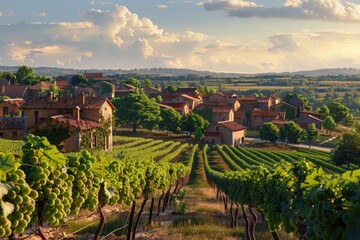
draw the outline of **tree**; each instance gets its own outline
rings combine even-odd
[[[341,121],[344,126],[349,127],[353,126],[353,125],[355,121],[354,117],[352,116],[354,115],[349,113],[346,117],[341,120],[343,121]]]
[[[323,105],[323,106],[319,108],[318,113],[324,114],[327,115],[330,113],[329,108],[325,105]]]
[[[280,131],[278,127],[271,122],[267,122],[269,123],[264,123],[259,129],[260,137],[262,140],[269,141],[273,143],[277,141],[279,132]]]
[[[54,124],[48,124],[46,127],[42,128],[36,128],[33,133],[34,135],[46,137],[49,142],[53,145],[55,145],[60,151],[62,148],[61,143],[65,140],[70,137],[70,132],[69,128],[60,125]]]
[[[280,130],[280,138],[282,141],[286,141],[288,143],[292,143],[297,144],[301,141],[303,133],[303,131],[300,126],[295,123],[292,121],[284,123],[284,125]]]
[[[24,65],[20,67],[19,67],[16,73],[16,79],[19,84],[32,84],[32,83],[35,79],[35,75],[33,69],[28,67]]]
[[[309,143],[309,148],[311,148],[311,144],[319,139],[320,133],[316,127],[314,123],[311,123],[307,125],[305,129],[305,140],[307,140],[310,144]]]
[[[146,89],[151,88],[153,86],[150,80],[151,79],[145,79],[144,82],[143,87]]]
[[[163,102],[162,96],[161,95],[157,95],[155,98],[155,100],[158,104],[159,103]]]
[[[201,130],[203,130],[207,127],[208,123],[203,117],[197,114],[193,113],[190,114],[182,117],[181,122],[182,130],[184,131],[188,131],[190,136],[192,135],[192,134],[198,126]]]
[[[347,164],[348,170],[350,166],[350,163],[355,164],[359,166],[360,164],[360,133],[355,131],[351,131],[346,133],[341,137],[340,141],[337,145],[332,154],[332,161],[337,165]]]
[[[349,109],[341,103],[339,102],[333,102],[328,106],[330,113],[330,114],[333,118],[337,124],[344,118],[349,114]]]
[[[36,76],[35,78],[36,82],[42,81],[45,82],[53,82],[53,78],[48,76]]]
[[[165,109],[161,111],[160,116],[161,116],[161,120],[159,124],[159,128],[163,130],[169,131],[175,133],[179,133],[181,129],[181,119],[182,117],[180,113],[173,109]]]
[[[88,80],[86,76],[82,75],[75,75],[74,77],[73,75],[71,82],[72,80],[72,85],[77,86],[87,86],[88,84]]]
[[[197,127],[194,132],[194,136],[196,140],[199,140],[204,137],[204,133],[203,132],[201,129],[202,128]]]
[[[137,87],[140,85],[140,81],[135,78],[130,78],[126,80],[125,79],[124,83],[127,84]]]
[[[334,131],[336,128],[336,124],[332,116],[331,115],[327,115],[324,120],[323,122],[323,126],[325,130],[328,130],[326,131],[330,132],[330,136],[331,135],[331,131]]]
[[[113,100],[113,103],[116,108],[114,115],[118,118],[119,123],[126,124],[131,124],[133,128],[133,132],[136,132],[136,128],[141,127],[144,123],[147,127],[151,126],[151,122],[156,123],[160,122],[160,108],[158,104],[154,101],[148,98],[145,94],[137,93],[131,93],[127,95],[119,99],[119,98]]]
[[[173,85],[171,85],[167,87],[167,91],[170,92],[176,92],[177,91],[177,87]]]
[[[59,92],[59,89],[57,85],[55,84],[51,84],[49,88],[49,89],[53,94],[54,96],[58,96]]]
[[[10,84],[15,84],[16,78],[16,76],[11,72],[3,72],[2,77],[10,81],[12,83]]]

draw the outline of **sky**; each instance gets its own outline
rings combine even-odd
[[[233,0],[72,0],[0,0],[0,65],[10,66],[25,65],[36,67],[40,66],[83,69],[126,69],[159,67],[170,68],[185,68],[218,72],[255,73],[274,72],[288,72],[326,68],[360,68],[360,0],[255,0],[249,1]]]

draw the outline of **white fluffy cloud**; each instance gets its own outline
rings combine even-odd
[[[357,4],[349,2],[344,2],[341,0],[286,0],[282,7],[266,7],[250,1],[234,0],[207,0],[202,4],[206,10],[222,10],[227,12],[231,16],[246,18],[252,17],[267,18],[282,18],[305,19],[315,19],[329,21],[360,21],[360,4]]]

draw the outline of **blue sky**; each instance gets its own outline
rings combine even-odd
[[[186,1],[156,0],[75,0],[64,0],[60,1],[50,0],[0,0],[0,65],[8,65],[51,66],[69,68],[101,68],[124,69],[158,67],[188,68],[202,70],[249,73],[295,71],[322,68],[349,67],[360,68],[360,0],[273,0],[265,1],[255,0],[251,1],[233,0],[190,0]]]

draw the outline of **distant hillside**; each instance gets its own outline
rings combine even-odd
[[[224,78],[234,78],[244,76],[269,75],[302,75],[311,77],[333,75],[331,76],[344,75],[356,75],[360,74],[360,69],[348,68],[321,69],[317,70],[307,71],[290,72],[278,73],[267,73],[251,74],[229,73],[225,73],[221,72],[219,73],[207,71],[200,71],[188,69],[160,68],[153,68],[139,69],[125,70],[117,69],[119,70],[105,69],[89,69],[85,70],[75,69],[71,69],[48,67],[33,67],[36,75],[43,75],[56,77],[61,75],[82,74],[86,72],[101,72],[106,75],[125,74],[155,75],[164,76],[196,75],[199,76],[210,76]],[[16,72],[19,66],[0,66],[0,71],[5,71]]]

